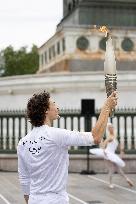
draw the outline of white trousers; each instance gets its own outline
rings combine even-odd
[[[28,204],[69,204],[69,199],[66,197],[62,195],[50,193],[50,194],[45,195],[47,196],[37,196],[39,195],[35,196],[31,196],[30,194]]]

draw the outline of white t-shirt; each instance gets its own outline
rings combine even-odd
[[[60,203],[60,204],[69,202],[68,201],[68,197],[66,192],[66,188],[68,173],[69,158],[68,151],[68,146],[90,146],[94,144],[94,140],[91,132],[85,132],[71,131],[64,129],[56,128],[47,126],[46,124],[42,126],[33,128],[33,130],[24,137],[20,141],[17,148],[18,160],[18,166],[19,178],[22,189],[24,194],[30,195],[30,200],[32,199],[39,204],[43,203],[36,199],[44,199],[44,203],[46,204],[46,199],[48,200],[48,204],[51,202],[51,204],[56,204],[53,200],[49,202],[49,198],[52,199],[57,196],[57,199],[60,199]],[[65,199],[63,203],[61,199]],[[33,204],[34,202],[28,202]]]

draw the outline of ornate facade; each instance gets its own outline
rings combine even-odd
[[[57,26],[56,33],[44,44],[39,48],[40,61],[39,64],[39,73],[54,72],[59,72],[63,71],[68,72],[73,72],[80,71],[78,72],[91,71],[103,71],[103,66],[105,50],[105,41],[104,34],[98,32],[95,25],[104,25],[108,26],[112,33],[113,43],[115,48],[117,63],[117,69],[123,71],[136,70],[136,27],[136,1],[132,0],[128,1],[126,0],[111,0],[107,1],[99,0],[63,0],[63,17],[61,21]]]

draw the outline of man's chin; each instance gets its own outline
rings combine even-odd
[[[60,119],[60,116],[58,114],[57,116],[52,119],[55,120]]]
[[[60,119],[60,115],[57,115],[57,119]]]

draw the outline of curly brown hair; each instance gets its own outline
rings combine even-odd
[[[49,107],[49,102],[50,94],[48,92],[44,91],[44,92],[38,94],[34,94],[29,100],[27,104],[27,117],[32,125],[36,127],[42,126],[44,123],[46,117],[45,113]]]

